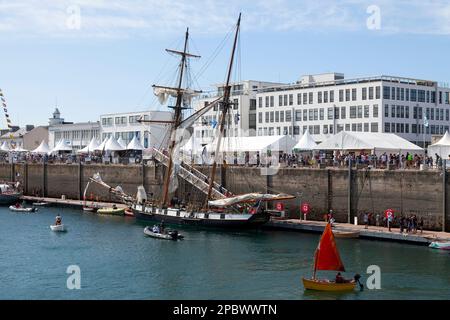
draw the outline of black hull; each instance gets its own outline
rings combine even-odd
[[[246,220],[234,221],[206,219],[188,219],[184,218],[165,215],[157,214],[149,214],[133,209],[134,214],[137,220],[153,222],[160,222],[164,221],[164,223],[169,224],[176,225],[193,226],[211,228],[245,229],[252,229],[259,228],[270,220],[270,215],[261,213],[253,215],[250,219]]]

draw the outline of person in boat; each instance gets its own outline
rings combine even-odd
[[[344,278],[340,272],[336,275],[335,282],[336,283],[350,283],[351,281],[352,280],[348,280]]]
[[[62,219],[60,215],[58,214],[55,219],[56,221],[55,220],[55,225],[58,226],[62,224]]]
[[[163,233],[165,232],[165,225],[164,220],[162,220],[159,227],[160,233],[164,234]]]
[[[112,208],[115,210],[117,209],[117,206],[114,204]]]
[[[21,208],[21,205],[18,201],[15,205],[15,206],[17,209]]]
[[[160,230],[158,226],[156,225],[154,225],[152,229],[152,232],[155,233],[159,234],[160,232]]]

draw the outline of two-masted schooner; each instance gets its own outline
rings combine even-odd
[[[240,195],[234,195],[224,187],[214,180],[217,168],[225,169],[222,163],[219,164],[218,156],[220,152],[221,140],[225,132],[227,115],[232,105],[230,98],[231,94],[231,88],[230,84],[240,28],[241,16],[240,14],[236,26],[230,61],[228,65],[227,76],[222,96],[183,120],[183,110],[186,106],[186,101],[190,101],[192,97],[202,92],[183,87],[183,79],[185,75],[188,59],[200,57],[188,52],[189,29],[186,31],[183,50],[165,50],[170,53],[180,57],[180,61],[177,81],[178,87],[173,87],[153,85],[154,92],[162,104],[170,96],[176,100],[175,106],[170,107],[173,111],[173,121],[165,122],[170,124],[170,139],[167,152],[153,148],[152,152],[154,159],[165,167],[164,180],[160,199],[155,201],[154,199],[149,200],[144,188],[140,187],[136,198],[131,207],[137,219],[156,221],[162,221],[169,223],[217,227],[248,228],[259,226],[265,223],[270,219],[270,215],[265,208],[265,202],[290,199],[296,197],[284,194],[251,193]],[[182,161],[174,162],[180,158],[176,151],[181,142],[179,132],[192,126],[195,121],[215,106],[221,110],[218,127],[216,131],[217,138],[215,157],[209,177],[193,167]],[[176,206],[171,203],[171,195],[174,191],[171,182],[178,177],[182,178],[204,194],[206,199],[203,205],[194,205]],[[142,120],[142,122],[159,122],[155,120]]]

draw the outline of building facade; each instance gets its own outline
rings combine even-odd
[[[58,142],[62,139],[66,141],[71,146],[74,151],[80,150],[88,145],[92,138],[100,139],[100,126],[98,122],[85,122],[79,123],[65,122],[63,118],[61,118],[61,114],[57,108],[49,120],[48,135],[48,143],[50,148],[54,148]]]
[[[40,144],[43,140],[48,141],[48,127],[42,126],[35,127],[32,125],[28,125],[23,128],[20,128],[13,132],[9,132],[7,129],[4,133],[0,138],[0,144],[6,141],[11,148],[22,148],[30,151],[36,149]]]
[[[172,121],[172,113],[167,111],[144,111],[140,112],[123,113],[111,114],[105,114],[100,117],[101,135],[101,139],[103,140],[113,135],[117,139],[122,138],[127,145],[136,136],[141,142],[145,148],[157,147],[155,148],[165,147],[169,138],[170,124],[159,123],[155,122],[144,122],[146,121]],[[145,120],[143,122],[139,122],[139,120]]]
[[[262,89],[282,85],[279,83],[246,80],[238,83],[231,84],[231,95],[232,107],[228,115],[227,123],[225,131],[225,136],[256,136],[257,123],[256,122],[257,110],[256,101],[256,93]],[[194,137],[203,145],[208,144],[214,139],[214,131],[219,121],[220,109],[218,105],[200,118],[194,125]],[[196,111],[207,106],[212,102],[223,96],[224,84],[215,85],[216,91],[208,95],[203,96],[194,103],[194,110]]]
[[[430,143],[432,135],[442,134],[449,129],[450,121],[449,117],[450,107],[449,99],[450,89],[438,86],[437,82],[417,79],[385,76],[350,79],[345,79],[343,74],[336,73],[303,76],[301,80],[294,84],[261,89],[256,95],[257,103],[257,135],[261,136],[272,135],[289,135],[298,139],[307,129],[318,143],[341,131],[394,133],[420,146]]]

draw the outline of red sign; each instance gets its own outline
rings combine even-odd
[[[280,202],[279,202],[277,203],[276,204],[276,210],[279,211],[284,211],[284,204]]]
[[[304,214],[308,214],[310,211],[310,207],[309,203],[303,203],[301,206],[301,212]]]
[[[388,209],[386,210],[385,211],[385,217],[387,218],[391,217],[392,219],[394,216],[394,210],[392,209]]]

